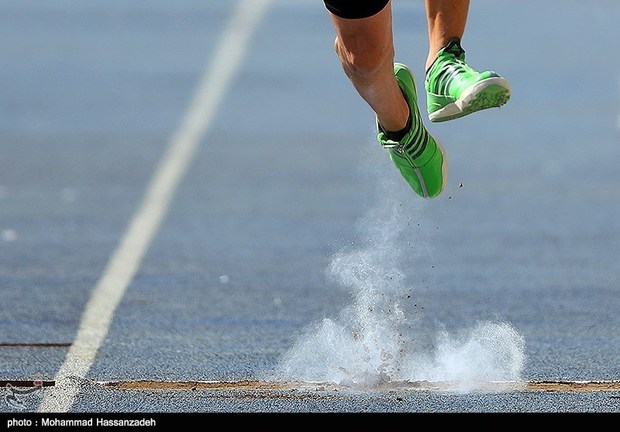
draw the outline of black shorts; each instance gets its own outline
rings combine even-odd
[[[347,19],[353,19],[366,18],[374,15],[379,12],[388,4],[389,0],[324,0],[326,8],[332,13],[339,17]]]

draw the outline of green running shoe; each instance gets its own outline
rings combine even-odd
[[[377,121],[378,134],[377,138],[380,144],[388,150],[391,159],[401,174],[415,192],[422,197],[431,198],[438,196],[444,189],[447,182],[447,162],[442,148],[428,132],[423,124],[418,107],[416,86],[411,71],[403,64],[395,63],[394,70],[397,81],[406,99],[410,109],[411,128],[399,142],[390,140]]]
[[[438,52],[438,56],[427,72],[425,83],[425,87],[427,94],[427,105],[429,117],[432,122],[441,122],[459,118],[478,111],[504,105],[510,98],[511,90],[508,81],[493,71],[485,71],[480,73],[471,68],[465,61],[465,53],[460,44],[459,39],[452,39],[448,45]]]

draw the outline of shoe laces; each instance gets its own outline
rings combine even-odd
[[[465,52],[462,48],[458,39],[453,39],[446,47],[441,50],[436,60],[436,64],[433,65],[430,70],[436,67],[436,72],[432,73],[432,86],[435,92],[439,94],[449,94],[448,89],[452,83],[459,80],[459,76],[463,74],[468,75],[475,71],[465,62]]]

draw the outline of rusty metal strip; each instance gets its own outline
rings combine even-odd
[[[65,342],[7,342],[0,342],[0,347],[69,347],[73,344]]]
[[[5,387],[9,386],[18,387],[51,387],[55,386],[55,381],[51,380],[0,380],[0,387]]]

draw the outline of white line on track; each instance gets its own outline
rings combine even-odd
[[[133,217],[126,231],[93,291],[83,313],[77,335],[55,378],[57,385],[45,393],[38,412],[66,412],[70,410],[80,389],[80,379],[85,378],[92,365],[108,331],[117,307],[137,271],[150,244],[166,214],[174,194],[194,155],[202,138],[208,129],[234,77],[242,62],[253,33],[273,0],[240,0],[222,35],[209,67],[205,72],[180,128],[173,136],[150,182],[140,207]]]

